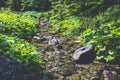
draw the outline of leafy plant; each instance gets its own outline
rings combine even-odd
[[[0,53],[10,57],[15,60],[19,62],[24,63],[30,71],[36,74],[40,74],[44,71],[43,66],[44,68],[44,62],[36,55],[40,54],[37,52],[35,47],[34,47],[30,44],[24,40],[22,39],[11,37],[1,34],[0,35]]]
[[[62,34],[69,35],[79,35],[80,33],[79,29],[80,31],[80,24],[81,26],[80,20],[76,17],[69,17],[71,18],[67,19],[61,21],[56,24],[55,28],[59,28],[60,31],[64,33]]]
[[[102,24],[99,28],[91,29],[86,29],[86,30],[83,34],[85,41],[85,43],[89,44],[93,44],[95,48],[95,49],[97,52],[97,59],[101,60],[100,59],[104,60],[108,62],[109,62],[113,61],[111,62],[117,61],[119,60],[120,54],[119,55],[120,45],[119,47],[120,41],[119,29],[116,25],[115,27],[115,23],[113,24],[107,23],[109,24]]]
[[[120,19],[119,15],[120,11],[119,9],[119,5],[116,5],[112,6],[113,7],[107,9],[106,12],[103,13],[98,15],[95,20],[97,20],[93,23],[95,24],[94,27],[92,26],[88,28],[86,28],[86,29],[82,35],[81,35],[84,39],[85,40],[84,44],[93,44],[95,48],[95,49],[97,52],[97,56],[96,58],[100,60],[105,60],[107,62],[115,62],[120,61],[119,57],[120,57],[119,51],[120,49],[119,45],[120,43],[120,34],[119,36],[120,32],[119,34],[120,30],[119,28],[120,24]]]
[[[29,15],[25,15],[14,13],[10,11],[1,11],[0,16],[0,33],[5,34],[12,36],[15,36],[21,38],[29,38],[34,34],[37,32],[37,23],[36,19],[32,17]]]

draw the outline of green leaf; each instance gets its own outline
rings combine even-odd
[[[110,50],[109,49],[108,54],[113,55],[114,55],[114,51]]]
[[[97,56],[96,58],[99,60],[104,58],[104,56]]]

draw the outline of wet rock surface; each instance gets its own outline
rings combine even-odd
[[[34,74],[30,74],[30,73],[27,69],[22,63],[17,63],[19,62],[15,61],[8,57],[1,54],[0,55],[0,80],[37,80],[37,76],[33,75]]]
[[[100,62],[96,60],[94,60],[95,54],[93,50],[89,45],[90,48],[87,52],[86,47],[82,47],[80,44],[81,40],[74,37],[64,36],[51,28],[50,24],[45,22],[41,24],[39,21],[39,26],[40,26],[39,30],[41,30],[36,34],[39,34],[37,40],[33,38],[31,43],[39,49],[37,50],[43,53],[42,55],[37,55],[41,58],[46,62],[45,66],[48,73],[46,73],[43,79],[48,80],[112,80],[120,80],[120,65],[116,64],[111,64]],[[74,57],[76,56],[74,54],[78,53],[78,51],[80,55],[78,55],[77,61],[81,62],[79,63],[77,63]],[[91,54],[92,52],[92,57],[93,57],[89,63],[88,61],[90,60],[87,58],[91,56],[90,52]],[[83,62],[85,62],[84,64],[79,64]],[[46,24],[49,24],[47,26],[46,28]],[[86,65],[86,60],[88,62]],[[85,49],[85,53],[84,52]],[[85,56],[83,55],[85,54]]]
[[[74,52],[73,57],[76,62],[80,64],[84,64],[88,63],[93,62],[94,58],[95,60],[96,54],[92,46],[93,45],[87,45],[89,46],[85,46],[78,49]]]

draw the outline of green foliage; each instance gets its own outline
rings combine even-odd
[[[95,48],[95,49],[97,52],[97,59],[101,59],[106,61],[108,62],[112,61],[116,61],[119,60],[120,55],[119,53],[120,47],[119,43],[120,45],[120,32],[119,34],[120,29],[120,27],[119,29],[116,25],[115,27],[115,23],[111,24],[110,23],[110,22],[106,24],[100,24],[102,25],[98,28],[92,29],[86,29],[86,32],[85,30],[83,34],[85,41],[85,43],[89,44],[93,44]]]
[[[41,74],[43,70],[43,68],[44,62],[39,58],[38,58],[37,54],[38,56],[38,51],[37,53],[36,48],[31,45],[27,42],[25,40],[12,37],[11,37],[4,35],[0,34],[0,53],[10,57],[15,60],[19,62],[23,63],[27,66],[30,71],[36,74]]]
[[[46,11],[50,9],[50,4],[49,0],[7,0],[6,6],[7,4],[11,10],[18,11],[24,10],[25,11],[31,10],[40,11]]]
[[[15,13],[8,11],[1,11],[0,16],[0,33],[5,34],[12,36],[16,36],[20,38],[29,38],[34,34],[37,32],[37,23],[36,19],[32,17],[29,15],[24,15]]]
[[[120,27],[119,29],[120,25],[120,18],[119,16],[120,12],[119,7],[120,5],[114,5],[116,6],[112,6],[112,7],[107,9],[107,11],[102,14],[101,14],[97,16],[96,17],[96,22],[94,27],[92,27],[92,26],[86,29],[82,35],[85,40],[85,44],[93,44],[95,48],[95,49],[97,52],[97,59],[101,60],[100,59],[107,61],[108,62],[110,62],[119,61],[120,59],[119,60],[120,54],[119,55],[120,47]]]
[[[79,35],[80,33],[79,34],[80,30],[79,32],[80,28],[79,30],[81,24],[79,19],[76,17],[71,17],[68,19],[66,19],[57,23],[55,27],[57,28],[62,32],[64,33],[62,34],[69,35]]]
[[[55,28],[61,29],[60,30],[61,32],[66,35],[79,35],[85,40],[84,43],[84,44],[88,45],[89,44],[93,44],[94,48],[95,46],[95,50],[97,53],[97,59],[102,60],[100,59],[107,61],[105,62],[110,62],[119,61],[120,53],[119,55],[120,47],[120,27],[120,9],[119,11],[120,5],[116,3],[119,1],[115,0],[116,1],[109,0],[107,4],[107,2],[103,0],[94,2],[90,1],[86,0],[88,1],[82,2],[85,4],[80,4],[83,6],[81,6],[78,6],[77,10],[78,9],[82,12],[76,14],[76,12],[73,13],[68,10],[70,10],[68,6],[69,5],[71,5],[71,3],[67,3],[67,1],[62,3],[62,1],[57,1],[52,3],[54,3],[52,14],[55,16],[51,17],[51,21]],[[86,10],[83,10],[82,7],[85,7]],[[61,9],[60,9],[63,5],[65,7]],[[76,3],[75,3],[76,5],[78,4]],[[73,10],[75,9],[73,8],[72,8]],[[94,13],[95,10],[96,13]],[[76,15],[79,14],[79,16]],[[89,16],[89,17],[87,16],[88,14]],[[91,12],[92,10],[93,12]],[[111,2],[113,3],[110,3]]]
[[[106,10],[114,4],[118,4],[119,2],[119,0],[113,0],[115,1],[111,0],[106,0],[108,1],[104,0],[73,0],[75,1],[69,0],[49,0],[51,1],[52,11],[53,9],[55,16],[56,14],[55,18],[61,19],[60,20],[70,16],[72,15],[76,15],[76,16],[80,15],[81,16],[94,16],[100,13],[101,12],[105,11]]]
[[[24,16],[28,16],[41,19],[50,19],[51,15],[51,12],[50,11],[46,12],[41,12],[31,11],[27,11],[25,12],[18,12],[20,13]]]
[[[71,16],[72,14],[70,10],[69,11],[70,5],[67,5],[66,1],[67,2],[66,0],[59,0],[57,1],[51,0],[51,4],[53,9],[53,14],[55,15],[51,18],[53,19],[58,18],[56,19],[62,20],[67,17]]]
[[[56,28],[60,30],[63,34],[68,35],[78,36],[85,30],[90,27],[95,27],[97,22],[99,22],[97,20],[91,17],[86,17],[82,16],[80,17],[74,16],[70,16],[70,17],[63,20],[57,21],[59,20],[53,19],[55,20],[51,20],[52,25],[53,23],[54,28]]]

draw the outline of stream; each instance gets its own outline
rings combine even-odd
[[[32,40],[31,43],[35,46],[37,47],[38,51],[39,51],[43,54],[39,55],[37,55],[45,61],[45,67],[48,72],[45,75],[43,79],[44,80],[120,80],[120,65],[116,64],[110,64],[98,61],[96,59],[92,62],[87,64],[80,64],[76,63],[74,59],[73,58],[73,54],[75,50],[83,46],[80,45],[81,40],[75,37],[65,36],[64,36],[57,30],[53,30],[52,27],[49,22],[45,21],[39,21],[39,27],[38,25],[39,31],[39,32],[34,35]]]

